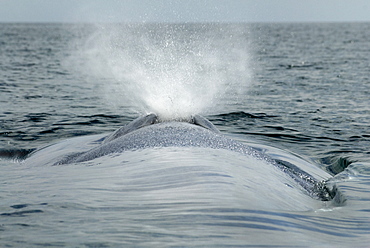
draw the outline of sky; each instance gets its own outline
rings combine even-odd
[[[364,0],[0,0],[0,22],[357,22],[370,21],[370,0]]]

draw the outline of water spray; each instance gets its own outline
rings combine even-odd
[[[142,114],[154,112],[162,119],[178,119],[189,118],[194,114],[210,114],[220,112],[225,105],[232,104],[242,100],[251,80],[251,73],[249,65],[248,33],[245,26],[234,24],[130,24],[121,25],[108,24],[98,26],[85,42],[78,53],[85,61],[83,70],[98,80],[104,79],[107,98],[109,102],[123,106],[130,106]]]

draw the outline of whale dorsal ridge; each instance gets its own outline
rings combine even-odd
[[[110,135],[105,138],[103,144],[111,141],[119,137],[136,130],[146,126],[152,125],[158,121],[157,115],[156,115],[152,113],[142,117],[140,117],[134,120],[128,124],[118,129]]]

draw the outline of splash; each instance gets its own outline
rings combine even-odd
[[[130,24],[120,25],[106,24],[97,26],[95,30],[79,49],[79,55],[85,59],[84,71],[97,80],[104,81],[105,85],[107,100],[114,105],[129,106],[137,112],[145,113],[154,112],[163,119],[180,119],[187,118],[193,114],[208,114],[218,112],[222,106],[235,104],[243,98],[251,78],[251,73],[249,65],[248,39],[246,26],[226,24]]]

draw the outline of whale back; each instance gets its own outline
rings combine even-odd
[[[190,121],[184,122],[173,121],[171,122],[160,122],[155,114],[151,114],[137,119],[107,136],[95,136],[98,138],[87,138],[81,137],[77,138],[78,142],[72,142],[76,151],[72,150],[71,142],[66,141],[35,151],[29,160],[37,161],[44,158],[46,153],[49,160],[46,164],[50,164],[50,158],[53,151],[56,156],[52,165],[57,165],[79,163],[93,160],[111,154],[122,154],[126,151],[172,147],[187,148],[202,148],[215,150],[220,149],[229,151],[246,156],[246,161],[256,161],[257,164],[262,162],[271,166],[271,168],[277,168],[292,179],[309,195],[315,199],[326,201],[333,199],[338,192],[335,188],[329,189],[323,181],[320,181],[308,173],[291,163],[277,158],[273,158],[261,151],[252,147],[224,136],[207,120],[200,116],[193,116]],[[257,172],[259,168],[255,168]]]
[[[133,121],[126,125],[118,129],[110,135],[105,138],[103,142],[103,144],[111,141],[117,138],[144,127],[160,122],[158,116],[152,113],[142,117],[139,117]],[[187,121],[192,124],[197,125],[212,131],[216,133],[219,133],[219,131],[210,121],[199,115],[195,115],[191,117],[191,119]]]
[[[161,147],[200,147],[214,149],[224,149],[241,153],[245,155],[252,155],[262,159],[270,160],[269,158],[263,156],[250,147],[219,134],[200,126],[185,122],[162,122],[140,128],[110,140],[109,142],[103,142],[103,144],[82,154],[78,154],[75,158],[69,158],[61,163],[68,163],[83,162],[112,153],[120,153],[125,151]]]
[[[151,114],[138,118],[126,125],[118,129],[110,135],[105,138],[103,142],[103,144],[111,141],[126,134],[141,128],[155,123],[158,119],[156,115],[154,114]]]

